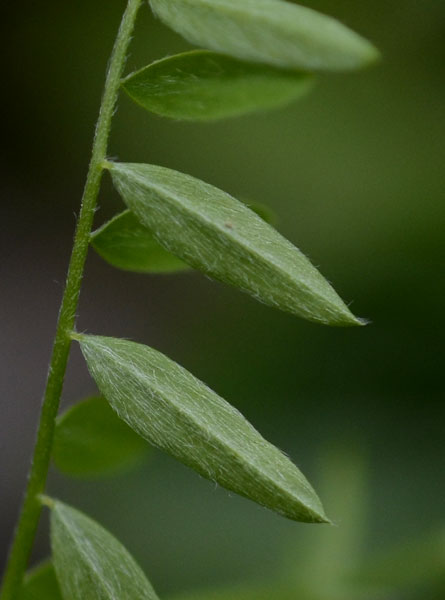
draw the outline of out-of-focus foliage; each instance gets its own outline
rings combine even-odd
[[[123,88],[134,101],[147,110],[160,115],[176,119],[206,121],[243,115],[251,112],[268,110],[285,106],[306,93],[312,85],[313,79],[310,73],[303,71],[290,71],[236,60],[224,55],[202,50],[178,54],[155,62],[125,78]]]
[[[111,474],[131,467],[138,463],[148,450],[148,445],[143,441],[124,423],[118,418],[104,398],[92,397],[78,403],[59,416],[56,427],[53,449],[53,459],[55,464],[63,473],[74,476],[88,478]]]
[[[367,522],[369,482],[367,476],[367,464],[354,446],[333,447],[323,455],[325,475],[320,491],[335,511],[339,520],[337,526],[330,528],[319,528],[311,538],[304,536],[308,545],[301,545],[299,554],[291,544],[283,550],[283,569],[274,582],[231,587],[174,596],[173,600],[265,600],[269,598],[280,600],[395,600],[401,598],[420,599],[445,593],[445,539],[443,527],[439,526],[436,532],[424,539],[413,539],[397,547],[386,549],[380,556],[369,556],[366,552],[368,529]]]
[[[294,6],[285,0],[244,0],[241,4],[236,0],[154,0],[150,0],[150,6],[159,18],[191,43],[241,59],[288,68],[312,70],[331,70],[338,71],[361,68],[375,61],[380,54],[369,42],[334,19],[299,5]]]
[[[96,252],[110,264],[120,269],[143,273],[175,273],[189,268],[185,263],[163,248],[156,240],[151,232],[138,221],[134,214],[129,211],[125,210],[114,217],[93,233],[91,237],[91,242]]]
[[[19,600],[62,600],[60,589],[57,581],[52,562],[46,560],[27,573],[19,595]]]

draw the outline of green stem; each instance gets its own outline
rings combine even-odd
[[[4,577],[0,600],[15,600],[19,591],[35,535],[41,510],[39,495],[44,492],[50,461],[55,425],[71,343],[70,334],[74,327],[85,263],[96,204],[101,182],[104,161],[106,157],[110,129],[127,52],[137,13],[142,0],[129,0],[122,19],[111,57],[98,118],[90,163],[82,200],[68,272],[65,289],[61,305],[41,413],[34,453],[24,500]]]

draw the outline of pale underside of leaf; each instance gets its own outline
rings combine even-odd
[[[280,451],[264,439],[245,419],[239,412],[187,371],[160,353],[146,346],[123,340],[76,334],[90,371],[100,390],[121,418],[150,443],[164,450],[205,477],[291,519],[309,522],[327,522],[322,506],[313,489],[295,465]]]
[[[106,530],[84,514],[58,501],[51,501],[51,541],[55,571],[65,600],[158,600],[156,594],[140,568],[125,548]]]
[[[195,178],[163,167],[137,164],[107,163],[115,185],[127,205],[143,225],[150,229],[160,244],[191,266],[218,280],[234,285],[262,302],[319,323],[344,326],[364,324],[356,318],[327,281],[301,252],[262,219],[242,203],[218,189]]]
[[[286,105],[305,94],[312,86],[312,76],[306,72],[284,70],[268,66],[239,61],[230,57],[204,50],[197,50],[162,59],[128,76],[123,83],[123,88],[134,101],[147,110],[162,116],[178,119],[207,121],[242,115],[250,112],[278,108]]]
[[[311,9],[279,0],[149,0],[154,13],[165,23],[193,44],[241,59],[294,69],[321,70],[347,70],[359,68],[375,61],[379,54],[372,44],[334,19]]]

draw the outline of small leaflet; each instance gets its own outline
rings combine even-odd
[[[147,110],[162,116],[180,120],[209,121],[283,107],[304,95],[312,86],[313,78],[308,72],[279,69],[270,66],[245,62],[220,54],[203,50],[197,50],[162,59],[128,76],[122,84],[125,91],[135,102]]]
[[[53,449],[53,459],[57,468],[64,473],[71,476],[88,478],[114,474],[134,466],[147,452],[149,447],[113,412],[105,398],[92,397],[82,401],[65,411],[57,420]]]
[[[143,226],[130,210],[126,210],[113,218],[91,234],[91,243],[96,252],[111,265],[120,269],[135,272],[152,274],[173,273],[191,269],[185,263],[162,247],[156,240],[150,230]]]
[[[19,593],[18,600],[62,600],[60,589],[55,573],[52,562],[47,560],[26,573],[21,589]]]

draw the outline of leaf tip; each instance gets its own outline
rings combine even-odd
[[[357,322],[357,325],[362,326],[366,326],[373,323],[372,322],[370,319],[358,317],[356,318]]]
[[[332,522],[326,514],[323,506],[318,496],[314,491],[315,502],[312,503],[312,506],[308,504],[307,507],[310,516],[307,520],[307,522],[315,524],[325,524],[332,525]]]
[[[333,523],[326,515],[322,507],[321,506],[318,510],[312,509],[309,512],[309,517],[302,521],[311,524],[332,525]],[[303,520],[300,518],[294,520],[301,521]]]
[[[367,41],[367,47],[363,57],[362,68],[370,67],[380,62],[382,58],[382,55],[380,51],[373,43]]]
[[[350,326],[355,326],[362,327],[367,325],[371,322],[370,321],[364,318],[358,317],[356,316],[351,313],[351,317],[345,325]]]
[[[349,309],[349,307],[342,302],[343,305],[340,310],[336,310],[335,313],[331,314],[325,323],[329,325],[337,326],[342,327],[362,327],[369,324],[371,322],[369,320],[364,318],[358,317]],[[338,305],[336,309],[339,309]]]
[[[322,524],[333,526],[336,526],[336,523],[333,521],[323,512],[323,515],[320,516],[320,520],[319,523]]]
[[[372,322],[368,319],[356,316],[352,312],[348,307],[347,312],[343,311],[340,316],[339,320],[337,324],[341,326],[350,327],[362,327],[367,325]]]

